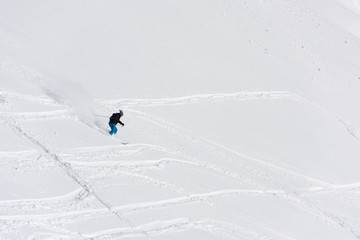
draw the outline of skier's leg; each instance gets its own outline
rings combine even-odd
[[[116,134],[117,132],[117,128],[115,124],[114,127],[113,133]]]
[[[114,129],[115,125],[113,123],[109,123],[109,125],[111,129],[110,133],[109,131],[110,135],[112,135],[114,134]]]

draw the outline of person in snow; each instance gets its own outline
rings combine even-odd
[[[124,123],[120,121],[120,119],[123,115],[123,111],[121,110],[119,110],[119,113],[113,113],[111,117],[110,116],[109,125],[111,129],[110,134],[111,135],[116,134],[117,132],[116,124],[118,123],[122,125],[123,127],[124,125]]]

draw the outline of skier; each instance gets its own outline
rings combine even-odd
[[[111,117],[110,116],[109,125],[111,129],[110,134],[111,135],[116,134],[117,132],[116,124],[119,123],[123,126],[124,126],[124,123],[121,122],[120,119],[123,115],[123,111],[121,110],[119,110],[119,113],[113,113]]]

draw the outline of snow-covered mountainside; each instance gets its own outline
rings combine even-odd
[[[170,0],[132,1],[116,0],[14,1],[0,0],[0,239],[206,239],[352,240],[360,239],[360,60],[360,0]],[[125,112],[122,120],[125,124],[115,136],[109,136],[109,116],[120,109]]]

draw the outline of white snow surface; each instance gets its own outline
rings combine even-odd
[[[0,0],[0,239],[137,239],[166,240],[170,239],[323,240],[360,240],[360,22],[360,0],[154,0],[115,0],[91,1],[75,0],[53,1]],[[125,127],[120,127],[117,135],[109,136],[108,117],[119,109],[123,110]]]

